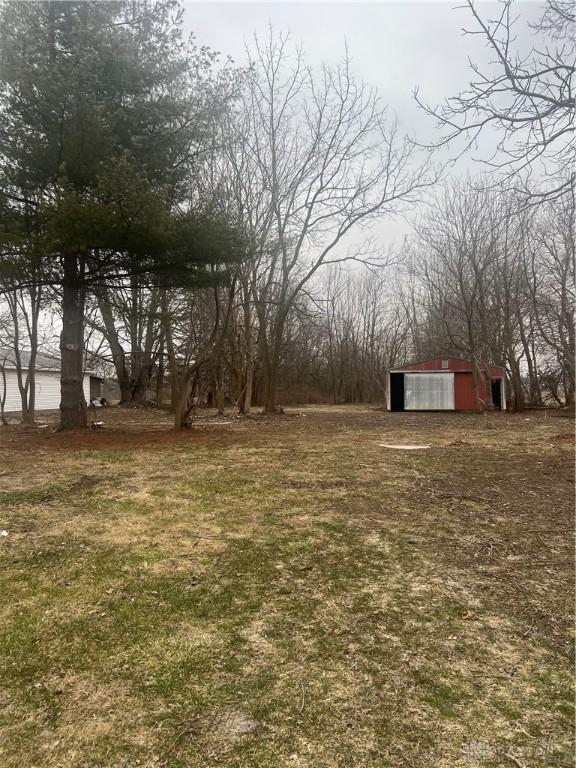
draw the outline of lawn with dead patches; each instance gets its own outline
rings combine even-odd
[[[572,766],[573,459],[571,423],[536,412],[521,415],[391,414],[365,407],[315,407],[274,419],[201,419],[203,426],[180,435],[168,431],[169,418],[154,412],[107,410],[105,431],[71,436],[8,427],[0,432],[0,547],[1,610],[0,631],[0,766],[6,768],[198,768],[217,764],[230,768],[322,768]],[[430,445],[417,451],[384,446]]]

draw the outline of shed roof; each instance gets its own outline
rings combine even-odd
[[[458,358],[448,355],[440,355],[419,361],[415,361],[390,369],[390,373],[399,372],[423,371],[430,372],[448,372],[452,371],[463,372],[471,372],[473,369],[473,362],[469,360]],[[492,375],[500,376],[503,375],[503,368],[500,366],[489,365]],[[442,366],[442,361],[448,361],[448,366]]]
[[[54,355],[47,354],[39,351],[36,356],[36,371],[55,372],[60,373],[61,367],[60,358]],[[14,349],[0,348],[0,364],[4,361],[6,369],[14,369],[16,365]],[[24,370],[27,370],[30,363],[31,353],[29,350],[21,350],[19,351],[22,366]],[[87,369],[85,373],[91,374],[93,372]]]

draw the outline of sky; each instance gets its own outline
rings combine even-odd
[[[265,35],[270,24],[280,32],[290,31],[295,42],[303,44],[307,59],[312,65],[340,59],[346,42],[352,57],[354,74],[377,88],[383,99],[397,115],[404,130],[424,143],[439,138],[433,121],[419,108],[413,97],[414,88],[418,86],[422,100],[434,105],[465,88],[471,77],[467,57],[479,63],[489,63],[490,55],[479,36],[462,35],[462,28],[472,28],[470,10],[455,7],[462,4],[458,1],[398,2],[240,2],[186,2],[185,28],[195,33],[198,43],[207,45],[241,63],[245,60],[245,45],[249,46],[254,33]],[[379,237],[396,241],[410,231],[410,224],[401,220],[382,222]],[[541,5],[536,2],[519,2],[516,9],[526,20],[535,21],[541,16]],[[471,155],[459,162],[454,172],[480,169]],[[484,16],[490,17],[496,15],[497,3],[481,1],[478,6]],[[520,43],[529,41],[529,34],[520,28]],[[490,151],[489,137],[477,154]]]

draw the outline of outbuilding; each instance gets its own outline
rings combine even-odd
[[[38,352],[36,359],[35,370],[35,410],[59,410],[61,397],[60,386],[60,358]],[[22,412],[22,402],[19,389],[14,352],[10,350],[0,350],[0,364],[4,369],[6,389],[5,412]],[[85,399],[89,402],[91,393],[91,372],[85,371],[83,379],[83,387]],[[26,377],[30,360],[30,352],[21,350],[20,357],[24,377]],[[3,379],[0,375],[0,399],[3,394]]]
[[[388,374],[387,407],[389,411],[475,411],[475,402],[473,384],[473,362],[451,357],[439,357],[412,363],[390,370]],[[489,366],[492,401],[496,409],[506,410],[506,398],[503,367]],[[483,376],[478,376],[478,396],[486,402],[486,390]]]

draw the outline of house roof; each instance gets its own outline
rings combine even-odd
[[[41,352],[38,352],[36,356],[36,371],[60,372],[61,366],[59,357]],[[6,369],[14,369],[16,366],[16,362],[14,350],[4,348],[0,348],[0,365],[4,360]],[[28,350],[20,350],[20,356],[22,367],[26,370],[30,364],[31,352]],[[86,370],[86,373],[93,373],[89,370]]]

